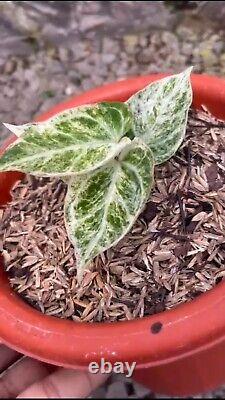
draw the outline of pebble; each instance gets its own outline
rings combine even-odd
[[[116,56],[117,55],[108,53],[106,54],[102,54],[101,58],[103,63],[107,65],[108,64],[110,64],[115,61],[116,57]]]
[[[111,39],[108,37],[103,37],[102,40],[102,52],[105,53],[111,53],[116,54],[118,53],[120,49],[120,45],[119,41]]]
[[[16,61],[12,59],[8,59],[10,60],[7,60],[5,64],[3,69],[3,73],[4,73],[8,75],[12,74],[15,71],[16,67]]]
[[[138,36],[136,35],[125,35],[123,38],[124,45],[126,53],[131,54],[133,54],[138,43]]]
[[[71,86],[67,86],[65,89],[65,94],[69,96],[71,96],[74,90],[75,89]]]
[[[137,55],[137,61],[142,64],[143,62],[143,64],[147,64],[151,62],[152,60],[152,56],[153,58],[152,51],[151,53],[150,49],[145,49]]]
[[[143,48],[146,48],[148,44],[148,39],[147,35],[143,35],[139,36],[138,44]]]
[[[85,32],[92,29],[92,30],[97,28],[98,27],[106,24],[109,23],[110,20],[109,20],[108,16],[95,15],[85,15],[81,20],[80,24],[79,29],[81,32]]]

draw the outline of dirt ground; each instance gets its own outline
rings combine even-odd
[[[70,96],[102,84],[134,75],[140,75],[155,72],[178,72],[190,65],[194,65],[194,73],[205,73],[225,76],[225,3],[217,1],[139,1],[79,1],[75,2],[53,1],[0,1],[0,121],[19,124],[29,122],[37,115]],[[162,397],[135,383],[120,376],[113,376],[108,384],[97,392],[93,397],[108,398],[158,398]],[[225,389],[221,388],[206,395],[198,395],[193,398],[225,398]],[[9,134],[1,125],[0,144]]]

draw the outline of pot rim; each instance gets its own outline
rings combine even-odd
[[[175,308],[150,316],[129,321],[109,323],[80,323],[44,315],[27,304],[10,289],[6,275],[0,267],[0,339],[9,346],[23,353],[47,362],[67,367],[84,368],[92,361],[100,361],[102,357],[112,362],[121,361],[136,362],[139,367],[154,366],[178,359],[201,350],[205,350],[225,338],[225,282],[220,284],[191,302],[179,305]],[[36,119],[42,121],[65,109],[88,103],[95,103],[101,101],[124,101],[134,93],[153,81],[161,78],[169,74],[154,74],[145,76],[131,78],[108,84],[88,91],[57,105]],[[218,118],[225,119],[225,80],[212,76],[192,74],[192,82],[194,95],[193,104],[196,109],[204,105]],[[152,333],[151,327],[159,321],[162,325],[160,332],[156,334]],[[0,156],[4,150],[16,138],[12,136],[3,145],[0,151]],[[3,177],[9,177],[11,173],[0,173],[0,185]]]

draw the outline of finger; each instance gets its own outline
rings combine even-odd
[[[30,359],[32,358],[24,358],[5,372],[0,378],[0,399],[5,398],[15,398],[20,393],[24,391],[24,390],[35,382],[43,379],[50,373],[49,369],[47,365],[36,360]]]
[[[5,346],[1,344],[0,345],[0,374],[11,365],[15,363],[18,359],[22,357],[22,355],[18,353],[13,350],[8,348]]]
[[[66,369],[61,368],[41,381],[36,383],[31,386],[18,396],[18,398],[33,398],[31,399],[40,398],[84,398],[90,395],[91,392],[106,381],[109,375],[105,374],[91,374],[87,372],[80,372],[72,370]]]

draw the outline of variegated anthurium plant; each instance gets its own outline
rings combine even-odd
[[[124,103],[115,102],[86,105],[64,111],[44,122],[27,124],[19,126],[5,124],[18,138],[7,150],[0,160],[0,171],[17,170],[38,176],[59,177],[69,185],[65,202],[65,222],[69,238],[75,248],[77,262],[78,280],[81,281],[84,271],[95,256],[119,242],[132,226],[148,200],[154,179],[154,166],[168,160],[177,150],[181,144],[185,134],[189,107],[192,101],[192,92],[190,77],[192,67],[183,72],[154,82],[135,94]]]

